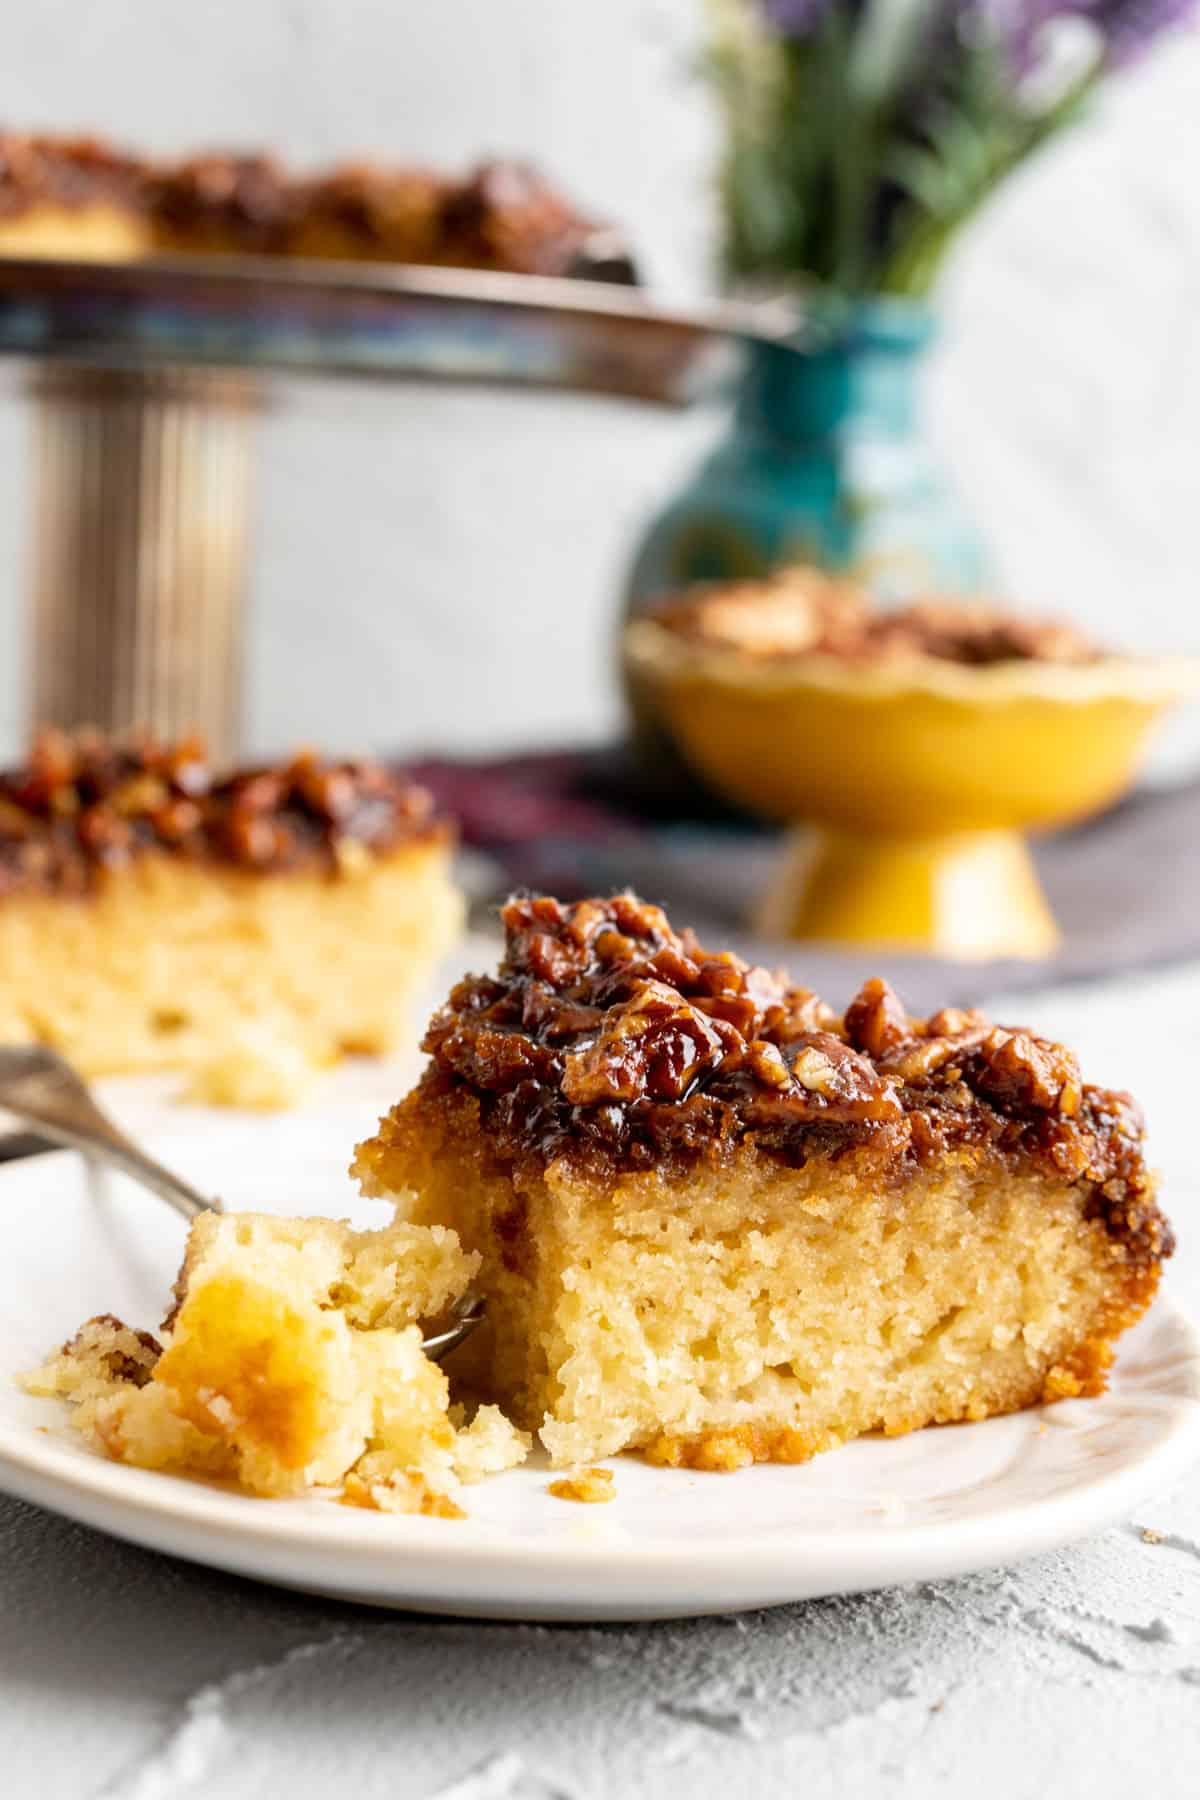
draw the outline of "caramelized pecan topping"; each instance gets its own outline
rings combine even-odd
[[[1079,1111],[1082,1094],[1078,1062],[1069,1050],[1025,1032],[993,1028],[973,1052],[973,1085],[975,1092],[1001,1106],[1007,1101],[1023,1108],[1070,1117]]]
[[[844,1019],[844,1028],[849,1041],[876,1061],[911,1037],[911,1024],[902,1003],[886,981],[873,977],[867,981],[847,1010]]]
[[[834,1018],[810,994],[789,988],[782,978],[748,966],[731,954],[711,955],[688,933],[676,934],[660,910],[624,895],[565,907],[549,898],[515,898],[503,909],[508,949],[497,980],[472,978],[461,984],[429,1028],[425,1044],[441,1068],[488,1092],[511,1092],[528,1081],[553,1090],[558,1104],[583,1122],[593,1111],[607,1137],[614,1126],[609,1109],[688,1105],[698,1117],[715,1106],[762,1103],[774,1119],[786,1115],[805,1120],[899,1119],[900,1103],[866,1060],[825,1028]]]
[[[430,264],[438,254],[443,206],[454,185],[446,176],[416,167],[392,172],[364,162],[346,163],[309,181],[303,196],[301,228],[334,228],[358,240],[364,254],[389,254],[399,260]]]
[[[869,980],[840,1018],[813,994],[730,953],[709,953],[689,931],[675,932],[662,910],[624,894],[567,906],[550,897],[513,897],[503,908],[506,950],[496,977],[470,977],[456,987],[425,1033],[433,1088],[465,1086],[479,1096],[486,1130],[501,1154],[514,1157],[577,1154],[599,1168],[677,1167],[697,1158],[720,1159],[743,1141],[789,1162],[855,1150],[885,1180],[946,1153],[977,1150],[1034,1161],[1045,1172],[1088,1188],[1087,1209],[1141,1256],[1169,1254],[1170,1237],[1141,1154],[1141,1121],[1127,1096],[1084,1085],[1071,1052],[1025,1031],[993,1026],[980,1012],[945,1009],[926,1020],[912,1018],[886,981]]]
[[[147,734],[114,741],[88,731],[72,736],[48,730],[38,737],[25,767],[0,774],[0,894],[25,888],[72,893],[85,892],[99,868],[119,866],[150,850],[222,861],[267,872],[320,863],[335,866],[348,845],[383,851],[432,829],[430,796],[373,761],[328,764],[305,750],[277,767],[245,769],[215,782],[201,740],[193,736],[168,745]]]
[[[681,636],[758,659],[776,659],[815,654],[872,663],[923,657],[975,667],[1012,662],[1090,663],[1101,658],[1100,648],[1069,624],[1055,620],[1026,617],[991,605],[949,598],[927,598],[889,611],[876,610],[865,590],[814,568],[785,571],[767,580],[738,582],[690,592],[663,604],[654,616]]]
[[[440,210],[438,259],[467,266],[541,274],[587,273],[597,228],[574,209],[532,166],[514,161],[497,160],[482,164],[463,181],[447,185]],[[634,279],[631,266],[626,279]]]
[[[300,199],[295,183],[275,156],[213,152],[194,156],[149,176],[151,207],[156,218],[170,229],[185,232],[213,231],[227,236],[247,252],[266,253],[283,251],[299,211]]]

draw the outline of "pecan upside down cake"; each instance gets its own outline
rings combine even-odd
[[[402,1038],[413,993],[459,928],[462,904],[450,878],[451,831],[432,817],[429,796],[373,762],[329,763],[306,752],[278,765],[213,777],[198,739],[167,745],[147,736],[118,741],[50,732],[40,736],[25,767],[0,774],[0,1041],[46,1041],[89,1075],[170,1069],[192,1070],[206,1099],[258,1105],[285,1104],[307,1072],[350,1052],[384,1053]]]
[[[497,974],[464,980],[427,1031],[428,1072],[355,1156],[364,1193],[393,1199],[403,1220],[452,1227],[479,1265],[488,1321],[460,1351],[460,1374],[542,1439],[556,1464],[572,1464],[633,1447],[662,1463],[725,1470],[757,1460],[800,1461],[864,1432],[902,1433],[935,1422],[969,1420],[1102,1390],[1116,1337],[1149,1305],[1172,1241],[1143,1158],[1141,1120],[1129,1096],[1086,1084],[1067,1049],[963,1010],[912,1019],[884,981],[869,980],[841,1018],[809,992],[673,930],[662,911],[624,896],[566,906],[550,898],[513,898],[504,909],[507,949]]]
[[[628,252],[616,232],[584,216],[533,168],[515,161],[491,160],[461,179],[426,169],[353,163],[309,176],[297,175],[271,154],[205,153],[171,163],[153,163],[98,140],[0,132],[0,256],[120,260],[163,254],[232,254],[394,262],[631,282],[635,274]]]

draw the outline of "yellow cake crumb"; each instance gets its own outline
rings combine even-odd
[[[333,1220],[213,1213],[194,1221],[176,1288],[176,1306],[159,1341],[107,1315],[88,1321],[63,1349],[25,1380],[29,1391],[68,1400],[74,1425],[106,1456],[142,1467],[233,1479],[254,1495],[285,1496],[340,1485],[346,1503],[383,1511],[462,1517],[452,1497],[460,1482],[476,1480],[522,1461],[530,1444],[494,1407],[482,1408],[462,1431],[451,1424],[447,1376],[424,1354],[419,1319],[434,1319],[466,1291],[479,1266],[478,1254],[464,1252],[453,1230],[402,1225],[361,1232]]]
[[[516,1427],[496,1405],[480,1406],[470,1424],[457,1430],[453,1454],[455,1470],[460,1480],[470,1484],[518,1465],[526,1459],[532,1447],[532,1435]]]
[[[609,1469],[598,1467],[589,1467],[556,1479],[548,1484],[548,1492],[556,1498],[587,1504],[607,1503],[615,1497],[614,1473]]]
[[[366,1479],[354,1470],[345,1477],[339,1498],[340,1504],[365,1510],[451,1519],[465,1519],[468,1515],[448,1494],[436,1492],[420,1475],[407,1471],[398,1471],[387,1477]]]

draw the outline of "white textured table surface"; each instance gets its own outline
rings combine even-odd
[[[379,1800],[582,1800],[753,1792],[758,1800],[784,1796],[923,1796],[942,1791],[1035,1800],[1051,1792],[1103,1800],[1139,1791],[1150,1777],[1159,1800],[1195,1795],[1200,1748],[1200,1489],[1194,1476],[1106,1535],[1008,1572],[735,1618],[634,1627],[579,1628],[470,1624],[371,1613],[273,1591],[127,1548],[13,1502],[0,1500],[0,1790],[8,1800],[168,1800],[191,1794],[233,1799],[277,1792],[299,1800],[339,1791]],[[1200,1051],[1200,968],[1001,1007],[1079,1044],[1087,1073],[1134,1089],[1144,1101],[1182,1247],[1171,1272],[1175,1294],[1200,1308],[1200,1156],[1193,1077]]]

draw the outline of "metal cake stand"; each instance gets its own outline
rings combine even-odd
[[[0,354],[24,360],[35,420],[32,724],[96,725],[111,731],[145,723],[169,735],[197,726],[221,760],[238,753],[243,632],[256,421],[269,388],[290,374],[392,381],[465,381],[609,395],[677,407],[711,393],[731,373],[740,341],[798,341],[795,311],[727,303],[686,310],[664,309],[642,290],[595,282],[443,269],[288,262],[271,259],[175,257],[124,263],[0,259]]]

